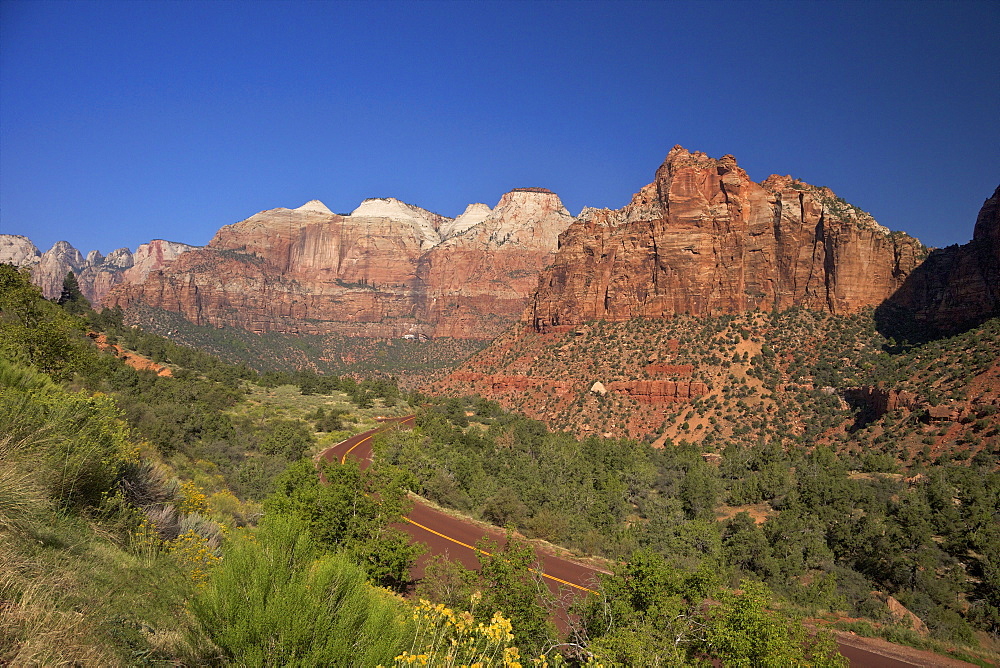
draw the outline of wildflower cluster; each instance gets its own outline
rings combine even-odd
[[[210,568],[222,560],[205,537],[193,530],[189,530],[168,543],[169,550],[178,560],[181,565],[196,583],[202,584],[207,580]]]
[[[158,533],[155,526],[145,515],[141,520],[138,526],[130,535],[129,540],[131,551],[140,558],[148,562],[158,553],[163,546],[163,542]]]
[[[179,511],[186,514],[198,513],[205,514],[209,513],[209,507],[207,501],[207,497],[195,483],[191,481],[186,481],[181,484],[180,488],[181,500],[176,504]]]
[[[395,666],[417,666],[477,668],[500,666],[507,668],[521,668],[519,649],[509,645],[513,638],[511,623],[499,611],[494,614],[489,624],[476,623],[471,613],[466,611],[456,613],[448,607],[421,599],[414,611],[416,627],[411,650],[396,657]],[[479,600],[473,595],[473,604]]]

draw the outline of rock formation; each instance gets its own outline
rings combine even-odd
[[[610,390],[625,394],[642,403],[654,404],[669,403],[683,403],[704,395],[708,392],[707,386],[704,382],[692,381],[644,380],[637,381],[614,381],[608,386]]]
[[[789,177],[772,176],[760,184],[751,181],[731,155],[716,159],[677,146],[672,149],[652,182],[636,194],[629,205],[618,211],[587,209],[560,238],[560,251],[552,267],[543,273],[532,307],[526,314],[536,329],[600,319],[619,321],[634,317],[664,317],[676,314],[706,315],[800,306],[842,314],[877,305],[896,291],[925,255],[921,243],[903,233],[890,233],[864,212],[836,197],[829,189],[814,187]]]
[[[9,264],[19,267],[31,267],[37,265],[41,257],[41,253],[37,248],[27,237],[20,235],[14,235],[0,234],[0,263]]]
[[[47,299],[56,299],[61,294],[63,282],[68,272],[72,271],[76,276],[82,294],[94,305],[98,305],[111,288],[123,282],[142,280],[149,271],[159,268],[182,253],[194,247],[184,244],[160,240],[155,240],[140,246],[134,256],[127,248],[118,249],[106,256],[95,250],[89,252],[85,257],[67,241],[56,242],[50,250],[41,254],[31,241],[21,235],[0,235],[0,262],[30,269],[33,283],[39,286]]]
[[[978,324],[992,317],[1000,316],[1000,185],[992,196],[984,202],[976,222],[972,241],[964,245],[934,250],[920,266],[908,276],[901,287],[876,313],[884,332],[897,336],[920,336],[954,333]]]
[[[177,312],[196,325],[237,326],[256,332],[311,333],[385,338],[409,335],[448,336],[459,338],[491,338],[517,320],[537,283],[537,273],[553,259],[558,235],[573,219],[552,192],[514,191],[503,196],[495,210],[477,203],[453,220],[391,198],[366,200],[348,216],[334,214],[320,202],[312,201],[296,209],[275,208],[219,230],[207,247],[189,252],[167,266],[112,291],[105,303],[127,308],[141,304]]]
[[[436,334],[461,338],[493,338],[509,327],[522,311],[537,285],[539,271],[551,263],[558,247],[558,235],[568,227],[573,219],[556,194],[540,189],[519,189],[504,194],[495,208],[481,222],[446,240],[422,256],[417,266],[417,276],[422,292],[417,313],[421,320],[436,323]]]

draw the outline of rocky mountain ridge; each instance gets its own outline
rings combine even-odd
[[[750,180],[731,155],[716,159],[675,146],[657,171],[654,181],[640,190],[625,208],[618,210],[586,210],[560,239],[560,252],[553,266],[544,272],[527,319],[540,332],[551,326],[573,325],[596,319],[620,321],[635,317],[666,317],[679,314],[710,315],[799,306],[842,314],[877,305],[894,293],[927,253],[918,241],[902,233],[891,234],[865,213],[836,197],[829,189],[814,187],[789,177],[773,176],[759,184]]]
[[[112,287],[125,282],[132,283],[142,282],[149,272],[160,268],[183,253],[197,247],[186,244],[158,239],[140,245],[134,254],[127,248],[119,248],[104,256],[98,250],[92,250],[84,257],[81,252],[65,241],[59,241],[43,254],[26,236],[0,234],[0,262],[27,268],[31,271],[33,282],[40,287],[45,297],[52,300],[59,297],[65,277],[70,270],[75,274],[82,294],[93,304],[100,304]]]
[[[54,296],[67,270],[77,271],[87,298],[128,309],[138,307],[175,312],[196,325],[241,327],[247,331],[380,338],[431,336],[490,340],[518,320],[542,333],[591,321],[716,315],[801,307],[842,315],[877,306],[889,318],[947,329],[997,313],[999,276],[997,205],[984,207],[972,244],[928,253],[916,238],[881,227],[871,216],[825,189],[779,174],[755,184],[730,154],[717,159],[675,145],[649,183],[621,210],[587,208],[574,219],[555,194],[543,188],[519,188],[506,193],[494,208],[477,202],[452,219],[393,198],[368,198],[349,214],[336,214],[316,199],[294,209],[275,208],[221,228],[205,248],[155,241],[131,255],[125,248],[104,258],[95,251],[86,257],[62,242],[43,256],[26,239],[7,235],[0,256],[31,267],[47,295]]]
[[[517,320],[534,289],[539,271],[552,261],[560,234],[573,220],[555,194],[541,189],[520,189],[504,195],[494,210],[483,204],[472,204],[455,220],[391,198],[368,199],[348,215],[334,214],[319,202],[311,202],[296,209],[272,209],[220,229],[207,246],[190,253],[133,284],[124,284],[108,295],[104,303],[127,308],[139,305],[177,312],[196,325],[233,326],[260,333],[319,334],[388,338],[415,335],[491,339]]]
[[[693,440],[771,437],[793,423],[792,438],[837,438],[901,411],[911,423],[906,457],[928,444],[934,457],[966,446],[973,453],[986,442],[981,433],[1000,405],[996,381],[1000,358],[995,332],[1000,303],[1000,187],[982,206],[971,243],[930,252],[922,263],[919,242],[889,231],[828,193],[785,177],[770,177],[759,190],[737,178],[738,190],[714,179],[732,174],[731,163],[674,150],[654,183],[642,190],[623,211],[585,211],[562,236],[558,260],[541,275],[538,293],[518,327],[508,331],[449,375],[424,387],[431,394],[482,395],[555,427],[579,432],[647,437],[655,430],[669,438]],[[729,235],[733,209],[746,214],[742,191],[770,204],[799,199],[798,214],[785,226],[784,209],[772,210],[771,226],[750,227],[758,234]],[[740,293],[718,290],[721,279],[786,282],[795,289],[761,291],[760,301],[739,302]],[[804,233],[800,220],[815,224],[802,253],[790,256],[779,253],[782,237]],[[747,243],[757,243],[764,258],[730,266],[719,256],[744,257]],[[716,217],[687,215],[691,202],[712,194],[717,205],[695,207]],[[716,260],[705,265],[687,249],[703,250]],[[810,410],[829,416],[817,422]],[[765,262],[768,253],[780,262]]]

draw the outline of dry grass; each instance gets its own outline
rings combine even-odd
[[[61,592],[69,583],[47,578],[30,578],[26,576],[27,565],[20,561],[9,549],[5,542],[0,552],[0,657],[0,664],[15,666],[42,665],[109,665],[118,663],[118,657],[99,642],[95,642],[96,635],[92,623],[85,615],[66,606]]]

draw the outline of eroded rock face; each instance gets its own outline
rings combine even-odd
[[[698,381],[642,380],[636,381],[614,381],[609,386],[610,390],[625,394],[642,403],[654,404],[687,402],[708,393],[707,384]]]
[[[548,191],[522,189],[506,193],[486,218],[464,232],[448,239],[422,256],[418,264],[417,277],[423,289],[417,315],[423,320],[436,323],[436,335],[462,338],[493,338],[509,327],[520,314],[537,285],[539,271],[553,262],[558,245],[558,235],[574,221],[557,195]]]
[[[910,335],[916,332],[953,333],[978,324],[992,317],[1000,316],[1000,185],[984,203],[977,218],[972,241],[967,244],[934,250],[920,266],[908,276],[898,292],[879,308],[877,315],[888,332]]]
[[[897,290],[925,254],[921,243],[903,233],[889,233],[866,213],[847,204],[826,188],[817,188],[788,177],[773,176],[760,184],[751,181],[731,155],[716,159],[678,147],[671,150],[652,183],[641,189],[621,211],[587,209],[560,238],[561,248],[552,267],[542,274],[537,295],[526,315],[540,332],[553,325],[575,324],[594,319],[623,320],[635,317],[665,317],[677,314],[707,315],[799,306],[843,314],[879,304]]]
[[[85,257],[67,241],[59,241],[43,254],[25,237],[17,235],[0,235],[0,261],[31,269],[33,283],[39,286],[47,299],[56,299],[61,294],[63,282],[68,272],[72,271],[75,275],[82,294],[94,305],[100,304],[106,294],[115,286],[124,282],[142,280],[149,271],[160,268],[183,252],[195,247],[180,243],[157,240],[141,245],[134,256],[127,248],[118,249],[106,256],[95,250],[90,251]]]
[[[473,204],[455,221],[391,198],[366,200],[348,216],[336,215],[316,200],[298,208],[267,210],[239,223],[221,228],[206,248],[186,253],[159,271],[149,272],[145,279],[114,290],[105,303],[125,307],[141,304],[178,312],[194,324],[239,327],[258,332],[310,333],[387,338],[407,335],[450,336],[458,338],[491,338],[517,320],[536,285],[538,272],[552,260],[559,234],[573,219],[553,193],[515,191],[505,195],[495,209]]]
[[[21,235],[14,235],[0,234],[0,263],[9,264],[19,267],[33,267],[40,261],[41,253],[29,239]]]

